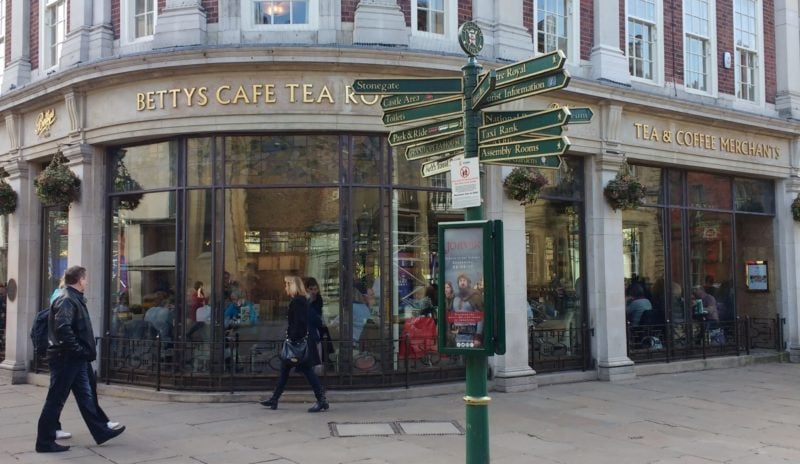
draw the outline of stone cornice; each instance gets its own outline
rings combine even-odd
[[[464,57],[451,54],[434,54],[405,49],[344,47],[270,47],[243,46],[239,47],[189,47],[137,54],[89,62],[0,96],[0,114],[31,111],[45,102],[63,100],[63,94],[71,92],[86,92],[139,78],[173,77],[182,75],[230,72],[232,64],[252,71],[268,73],[277,69],[281,71],[315,71],[348,74],[361,77],[376,73],[385,76],[395,74],[399,77],[453,76],[461,74],[461,68],[466,62]],[[611,83],[573,77],[568,89],[547,95],[555,101],[559,99],[577,100],[584,104],[595,105],[601,102],[624,106],[626,112],[652,112],[653,108],[658,108],[660,117],[685,121],[710,127],[723,127],[737,130],[743,129],[785,138],[793,138],[800,134],[800,122],[745,112],[722,106],[671,98]],[[508,64],[497,62],[483,62],[484,68],[489,69]]]

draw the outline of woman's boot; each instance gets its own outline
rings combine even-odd
[[[280,392],[275,392],[269,399],[261,401],[260,404],[273,410],[276,410],[278,405],[278,401],[281,394]]]
[[[317,396],[317,400],[314,405],[310,408],[308,410],[309,413],[314,413],[327,410],[329,409],[329,404],[324,394],[320,394],[315,396]]]

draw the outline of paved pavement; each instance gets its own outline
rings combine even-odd
[[[613,384],[599,381],[545,386],[527,393],[491,393],[490,418],[491,459],[493,463],[690,464],[757,464],[800,463],[800,364],[770,363],[735,368],[648,376]],[[327,413],[307,414],[308,403],[282,403],[276,412],[252,403],[177,403],[102,396],[101,403],[114,420],[122,421],[129,428],[119,437],[102,446],[95,446],[71,398],[62,417],[62,424],[74,437],[61,443],[73,445],[68,453],[38,454],[33,451],[36,422],[46,391],[42,386],[0,384],[0,463],[57,463],[241,464],[245,463],[298,464],[354,463],[363,464],[444,464],[465,462],[465,408],[460,394],[388,401],[333,403]]]

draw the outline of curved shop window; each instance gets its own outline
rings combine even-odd
[[[543,190],[538,201],[525,207],[525,230],[529,342],[529,363],[537,372],[544,372],[586,368],[591,357],[588,344],[587,307],[585,297],[583,226],[584,221],[583,180],[583,162],[581,158],[564,156],[560,169],[543,169],[539,171],[548,178],[548,184]]]
[[[634,166],[635,172],[648,191],[644,207],[623,212],[623,252],[626,293],[628,300],[629,352],[637,361],[670,357],[693,356],[705,349],[705,355],[728,354],[737,348],[737,319],[749,317],[753,324],[770,325],[778,315],[775,285],[778,281],[773,243],[775,204],[773,181],[647,166]],[[748,283],[750,262],[760,263],[757,269],[763,271],[761,286]],[[654,347],[647,342],[656,338],[660,342]],[[645,309],[637,316],[636,308]]]
[[[184,138],[158,143],[117,148],[110,151],[110,287],[104,373],[113,380],[174,388],[215,389],[266,389],[276,379],[279,367],[277,352],[285,335],[287,298],[282,289],[285,274],[314,278],[322,298],[322,315],[331,337],[318,347],[323,357],[323,377],[329,388],[363,387],[440,381],[463,378],[463,368],[459,357],[440,358],[436,352],[435,311],[435,258],[437,222],[459,220],[464,212],[451,210],[447,174],[420,178],[420,162],[407,162],[391,154],[384,137],[364,135],[281,134]]]

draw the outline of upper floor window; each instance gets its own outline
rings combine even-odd
[[[457,17],[457,7],[456,0],[411,0],[412,12],[411,11],[412,28],[413,34],[428,34],[434,36],[455,36]]]
[[[758,40],[758,0],[734,0],[734,31],[735,53],[735,89],[737,98],[744,100],[755,102],[758,96],[758,64],[759,58],[758,51],[759,47]]]
[[[626,0],[626,53],[629,63],[629,71],[631,76],[652,81],[656,79],[656,73],[658,50],[658,0]]]
[[[43,16],[44,18],[42,32],[43,30],[43,67],[47,69],[58,65],[62,49],[66,34],[66,0],[47,0],[43,3],[44,7]]]
[[[537,49],[539,53],[548,53],[560,49],[567,54],[569,24],[568,15],[568,0],[537,0],[536,6]]]
[[[712,52],[714,48],[712,44],[713,37],[712,10],[709,0],[685,0],[684,5],[684,46],[685,84],[686,88],[706,92],[711,92],[713,67]]]
[[[156,6],[156,0],[126,0],[122,3],[125,5],[123,12],[125,18],[123,24],[125,29],[123,33],[127,41],[132,42],[142,39],[152,38],[154,33],[157,16]]]
[[[250,25],[255,29],[270,28],[279,28],[304,29],[316,27],[316,20],[317,0],[294,0],[276,1],[244,0],[244,8],[243,17],[251,17],[250,21],[245,22]]]

